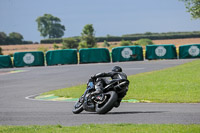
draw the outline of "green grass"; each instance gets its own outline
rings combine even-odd
[[[134,98],[140,100],[144,99],[149,100],[153,102],[170,103],[191,103],[200,102],[200,60],[195,60],[195,61],[178,66],[158,71],[144,73],[131,76],[129,76],[129,80],[131,81],[129,88],[130,88],[128,93],[125,99],[129,99]]]
[[[127,99],[148,100],[153,102],[166,103],[195,103],[200,102],[200,60],[196,60],[182,65],[181,65],[157,71],[143,73],[130,76],[128,78],[130,82],[128,93],[124,99],[127,100]],[[45,93],[43,94],[55,94],[56,96],[67,97],[78,98],[84,93],[86,86],[87,85],[78,85],[80,86],[75,86],[73,87],[56,90]]]
[[[86,84],[82,85],[80,85],[67,88],[60,89],[47,92],[43,93],[42,95],[54,94],[56,96],[70,98],[78,98],[83,94],[86,89]]]
[[[59,133],[63,132],[70,133],[115,133],[162,133],[199,133],[200,129],[200,125],[198,124],[185,125],[175,124],[165,124],[167,125],[161,124],[114,124],[101,124],[103,125],[97,124],[91,124],[87,125],[83,124],[85,125],[77,126],[65,127],[60,125],[54,126],[0,126],[0,133],[47,133]]]

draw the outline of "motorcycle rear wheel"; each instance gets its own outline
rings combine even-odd
[[[96,104],[96,112],[99,114],[104,114],[110,111],[114,106],[116,101],[117,101],[118,97],[117,93],[114,91],[110,91],[104,94],[108,96],[109,96],[107,100],[103,106],[100,104]]]

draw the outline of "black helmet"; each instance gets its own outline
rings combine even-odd
[[[118,66],[114,66],[112,69],[113,72],[122,72],[122,68]]]

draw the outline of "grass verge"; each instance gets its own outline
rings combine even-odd
[[[200,60],[196,60],[182,65],[181,65],[157,71],[143,73],[130,76],[128,78],[130,82],[128,93],[124,99],[127,100],[127,99],[148,100],[153,102],[164,103],[199,103],[200,101]],[[80,97],[84,92],[86,87],[86,85],[79,85],[73,87],[56,90],[45,93],[44,94],[44,95],[49,94],[53,94],[57,96],[70,98],[68,97],[76,98]]]
[[[143,73],[131,76],[129,76],[129,80],[131,81],[129,92],[125,98],[127,99],[134,98],[140,100],[144,99],[149,100],[154,102],[167,103],[195,103],[200,102],[200,60],[195,60],[195,61],[181,65],[174,67],[152,72]]]
[[[129,124],[101,124],[103,125],[97,124],[93,124],[85,125],[86,124],[79,126],[75,126],[67,127],[59,125],[53,126],[0,126],[0,133],[25,133],[23,132],[32,133],[38,132],[47,133],[51,133],[49,132],[58,133],[63,132],[72,133],[76,132],[77,133],[94,133],[92,132],[99,133],[103,133],[101,132],[108,133],[128,133],[132,132],[137,133],[181,133],[199,133],[200,129],[200,125],[198,124],[185,125],[175,124]]]

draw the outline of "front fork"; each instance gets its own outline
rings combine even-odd
[[[91,101],[89,104],[88,100],[88,96],[85,95],[87,95],[89,90],[87,89],[84,94],[84,98],[83,109],[86,111],[95,112],[95,106],[93,102]]]

